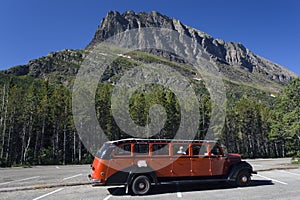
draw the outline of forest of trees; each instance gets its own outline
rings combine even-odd
[[[92,155],[87,151],[80,140],[73,123],[72,112],[71,90],[61,85],[52,85],[47,82],[38,79],[6,77],[1,79],[0,98],[0,165],[4,167],[16,165],[91,163]],[[226,121],[220,138],[221,142],[227,146],[230,152],[238,152],[245,158],[257,158],[295,156],[300,156],[300,78],[292,80],[292,81],[275,100],[274,104],[265,104],[252,97],[245,95],[232,105],[228,106]],[[156,137],[163,138],[171,138],[178,128],[180,121],[180,109],[175,96],[171,91],[163,88],[149,90],[150,92],[137,91],[130,100],[130,113],[132,118],[137,124],[145,126],[147,122],[147,116],[149,108],[152,104],[160,104],[165,107],[168,116],[165,126]],[[125,138],[129,136],[120,130],[113,119],[110,107],[110,97],[113,86],[108,84],[99,84],[96,96],[96,107],[99,123],[110,140]],[[195,139],[203,139],[208,128],[211,108],[209,94],[205,92],[200,96],[199,109],[201,115],[198,132]]]

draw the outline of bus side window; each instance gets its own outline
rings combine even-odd
[[[206,145],[196,144],[198,145],[193,145],[192,147],[192,151],[193,155],[208,155],[207,151],[207,147]]]
[[[207,149],[207,145],[203,144],[204,145],[201,145],[200,153],[198,154],[202,155],[206,155],[207,157],[208,154]]]
[[[201,145],[193,145],[192,148],[192,155],[200,155],[200,153]]]
[[[131,144],[127,144],[120,146],[116,148],[114,154],[117,156],[127,156],[131,155]]]
[[[173,155],[189,155],[189,150],[188,145],[184,144],[174,144],[173,147]]]
[[[149,155],[149,145],[147,144],[135,144],[134,147],[134,155]]]
[[[218,145],[216,145],[212,148],[211,153],[211,155],[221,155],[222,154]]]
[[[169,145],[167,144],[153,144],[152,147],[152,155],[169,155]]]

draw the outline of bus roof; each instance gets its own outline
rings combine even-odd
[[[211,143],[218,144],[220,143],[214,140],[189,140],[171,139],[152,139],[134,138],[126,138],[128,139],[123,139],[111,141],[106,142],[111,144],[118,145],[124,143],[152,143],[156,142],[169,143]]]

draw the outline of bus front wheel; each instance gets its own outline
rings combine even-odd
[[[242,187],[250,185],[251,180],[251,176],[248,170],[241,170],[238,174],[236,178],[236,184],[238,187]]]
[[[149,179],[148,177],[144,175],[139,175],[141,176],[137,176],[134,180],[132,184],[132,188],[131,188],[133,193],[137,195],[144,195],[148,193],[150,189],[151,184]]]

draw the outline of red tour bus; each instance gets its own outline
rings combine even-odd
[[[126,193],[131,192],[134,194],[141,195],[148,193],[152,185],[192,182],[219,181],[225,181],[232,183],[236,186],[246,186],[250,184],[251,179],[251,175],[255,173],[251,165],[245,161],[241,161],[241,156],[238,154],[228,154],[224,146],[215,141],[201,140],[173,140],[151,139],[122,139],[124,140],[110,141],[105,143],[98,152],[91,166],[93,171],[88,175],[89,181],[95,185],[125,185],[126,189]]]

